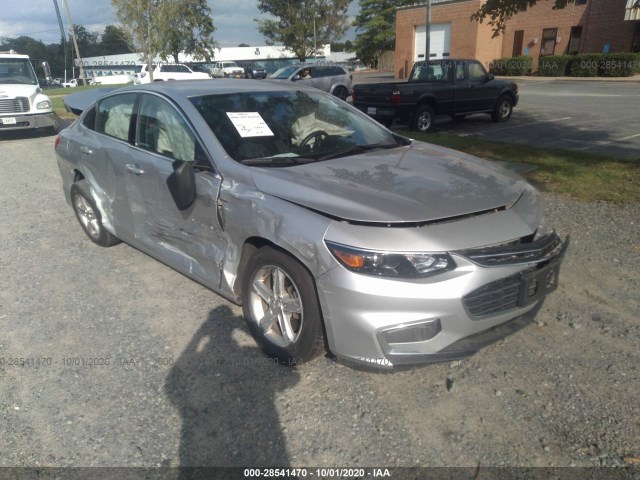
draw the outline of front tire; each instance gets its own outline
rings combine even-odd
[[[503,122],[507,121],[510,117],[512,113],[513,107],[513,102],[511,98],[507,95],[503,95],[497,101],[492,114],[492,118],[494,122]]]
[[[107,231],[102,224],[100,211],[97,207],[92,195],[88,184],[84,179],[73,184],[70,190],[70,195],[72,207],[79,222],[84,231],[91,241],[100,246],[107,247],[120,243],[120,240]]]
[[[288,365],[294,365],[311,360],[320,352],[323,346],[323,334],[321,314],[313,278],[302,264],[284,252],[268,247],[262,247],[249,261],[242,280],[242,303],[244,315],[252,335],[262,350],[268,355]]]
[[[425,133],[431,131],[433,126],[435,118],[435,113],[433,109],[430,105],[420,105],[416,111],[413,122],[413,128],[418,131]]]

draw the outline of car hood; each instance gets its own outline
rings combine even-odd
[[[518,176],[486,161],[449,149],[415,141],[411,146],[396,148],[309,164],[283,168],[253,168],[253,179],[258,189],[265,193],[343,220],[371,223],[404,223],[433,221],[510,207],[523,194],[527,183]]]

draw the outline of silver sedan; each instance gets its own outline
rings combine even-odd
[[[518,176],[481,159],[396,135],[337,98],[312,88],[255,81],[218,81],[163,82],[114,90],[95,100],[88,94],[67,97],[67,107],[80,114],[75,123],[61,133],[54,143],[65,195],[90,241],[106,247],[123,240],[242,306],[250,330],[264,352],[281,362],[294,365],[309,360],[325,349],[347,361],[389,368],[396,365],[447,360],[467,355],[525,325],[557,285],[559,269],[568,242],[543,223],[543,206],[538,192]]]

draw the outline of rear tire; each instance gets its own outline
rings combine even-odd
[[[413,122],[413,128],[418,131],[425,133],[431,131],[433,126],[435,118],[435,114],[433,108],[429,105],[420,105],[416,111]]]
[[[249,261],[243,274],[242,287],[242,302],[243,312],[250,331],[263,352],[287,365],[294,365],[311,360],[320,353],[324,345],[323,338],[322,318],[313,278],[301,263],[285,253],[270,247],[263,247],[255,253]]]
[[[91,241],[100,246],[107,247],[120,243],[120,240],[107,231],[102,224],[100,212],[91,194],[89,186],[85,179],[72,184],[70,191],[70,195],[72,207],[80,224],[84,231]]]
[[[335,88],[333,95],[340,99],[344,101],[346,101],[346,100],[348,96],[348,92],[346,88],[340,86],[340,87]]]

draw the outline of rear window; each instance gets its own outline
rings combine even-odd
[[[413,69],[409,82],[449,82],[451,79],[450,75],[451,73],[451,64],[448,62],[431,62],[427,65],[421,64],[416,64]]]

